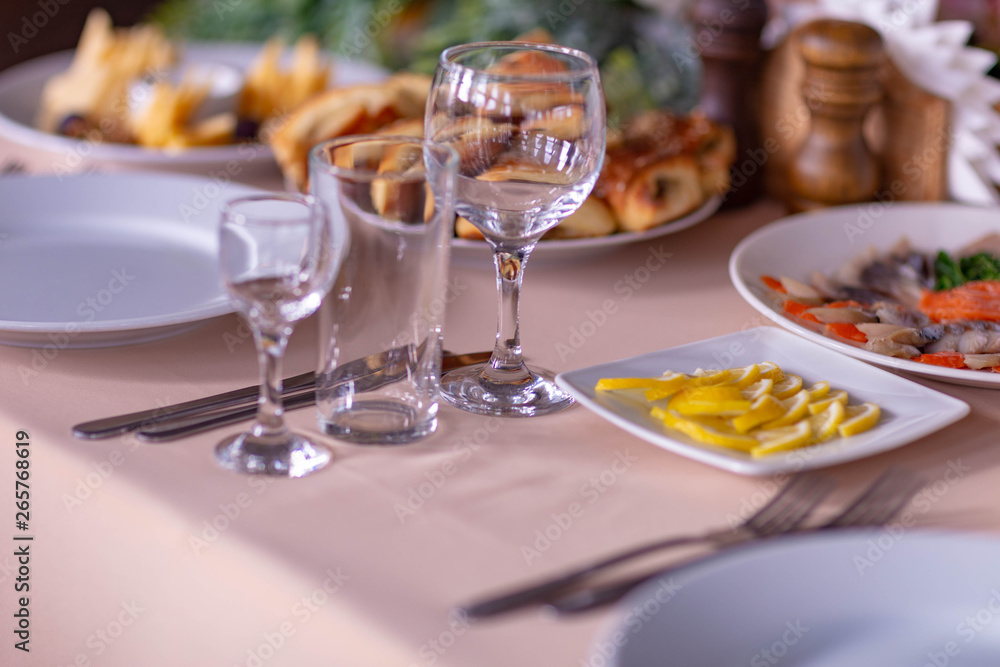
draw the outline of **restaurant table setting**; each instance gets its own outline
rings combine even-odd
[[[887,201],[861,189],[865,176],[806,163],[820,146],[876,165],[876,189],[885,187],[894,144],[862,121],[892,110],[865,88],[881,68],[882,39],[897,57],[915,37],[884,30],[885,13],[832,11],[826,2],[807,15],[788,10],[765,34],[802,56],[800,76],[826,81],[809,134],[772,152],[788,183],[764,193],[775,167],[742,194],[737,182],[756,141],[767,147],[767,112],[760,132],[728,127],[732,115],[646,113],[620,128],[602,94],[605,61],[547,38],[457,44],[441,51],[432,77],[326,63],[315,42],[299,41],[283,71],[279,47],[213,44],[185,49],[185,63],[226,62],[246,78],[243,94],[225,93],[225,75],[172,76],[117,93],[152,96],[123,122],[140,145],[91,139],[123,129],[74,112],[53,132],[34,126],[39,105],[63,110],[52,76],[67,86],[98,53],[119,52],[151,67],[170,54],[155,32],[114,31],[99,13],[89,20],[78,53],[49,56],[0,73],[0,285],[0,423],[6,431],[7,547],[0,552],[5,665],[589,665],[993,665],[1000,661],[1000,449],[1000,294],[1000,222],[995,209],[948,201]],[[992,174],[991,120],[969,121],[992,82],[949,100],[963,148],[938,165],[953,200],[981,202]],[[763,29],[763,3],[754,6],[707,55],[766,76],[763,55],[724,49]],[[930,26],[936,5],[909,17],[913,32]],[[275,106],[278,90],[303,101],[292,111]],[[220,112],[193,113],[212,97],[224,98]],[[709,29],[705,1],[693,24]]]

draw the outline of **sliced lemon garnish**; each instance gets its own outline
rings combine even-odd
[[[646,389],[652,387],[657,378],[603,378],[598,380],[594,390],[598,391],[619,390],[626,389]]]
[[[763,424],[763,428],[770,429],[790,425],[800,420],[808,414],[809,394],[807,390],[801,390],[792,396],[781,401],[785,411],[783,415],[773,420]]]
[[[810,403],[809,408],[810,414],[815,415],[825,410],[833,403],[839,403],[846,406],[848,402],[848,395],[846,391],[842,390],[834,390],[828,394],[828,396],[819,400],[815,400]]]
[[[785,414],[786,409],[780,400],[769,394],[763,394],[751,404],[750,408],[747,412],[732,419],[732,424],[737,433],[746,433],[755,427],[778,418]]]
[[[759,398],[763,395],[771,393],[773,387],[774,381],[768,378],[762,378],[746,387],[741,389],[742,397],[752,401]]]
[[[727,383],[737,374],[733,371],[737,371],[740,369],[726,369],[717,371],[701,369],[699,367],[688,380],[688,385],[692,387],[717,385]]]
[[[682,389],[687,380],[686,376],[680,373],[670,373],[654,380],[654,382],[645,393],[646,400],[652,401],[662,399],[670,396]]]
[[[770,379],[776,382],[783,380],[785,376],[785,374],[777,364],[773,362],[766,361],[759,364],[758,365],[761,378]]]
[[[666,426],[680,431],[698,442],[748,451],[759,445],[756,439],[748,436],[728,433],[686,417],[674,410],[663,410],[653,409],[653,415],[661,419]]]
[[[844,422],[846,415],[844,404],[835,400],[829,404],[825,410],[809,418],[813,434],[817,442],[821,442],[827,440],[836,434],[840,425]]]
[[[815,383],[808,389],[811,401],[814,402],[826,397],[830,391],[830,386],[828,382],[824,381],[820,381]]]
[[[733,369],[735,372],[733,376],[727,383],[732,384],[742,389],[751,385],[760,379],[760,372],[757,364],[752,364],[740,369]]]
[[[841,437],[848,437],[866,431],[873,427],[880,419],[880,409],[878,405],[867,402],[857,406],[851,406],[846,408],[846,419],[839,425],[838,430]]]
[[[801,390],[803,382],[801,377],[793,374],[785,374],[784,378],[775,381],[771,393],[781,399],[787,398],[795,394]]]
[[[733,385],[715,385],[711,386],[688,386],[673,396],[670,400],[667,407],[685,415],[709,415],[732,416],[741,414],[750,408],[750,401],[743,398],[739,388]]]
[[[750,450],[751,455],[755,458],[768,455],[777,452],[798,448],[808,445],[812,440],[812,430],[808,420],[802,420],[793,425],[772,429],[768,429],[757,432],[755,436],[759,444]]]

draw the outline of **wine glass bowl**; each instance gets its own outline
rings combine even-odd
[[[241,472],[299,477],[324,467],[331,459],[330,450],[288,430],[283,421],[281,361],[295,323],[317,311],[332,283],[339,261],[329,217],[323,204],[308,196],[294,195],[254,195],[233,200],[224,207],[219,235],[221,272],[233,304],[246,319],[254,335],[262,377],[257,419],[249,431],[227,438],[216,447],[216,459],[223,467]]]
[[[557,46],[516,42],[485,42],[448,48],[441,55],[425,113],[425,136],[432,141],[454,147],[460,159],[455,191],[457,213],[478,228],[493,249],[500,303],[498,328],[493,357],[486,365],[452,372],[442,378],[442,393],[452,404],[475,413],[508,416],[536,416],[568,407],[573,399],[555,386],[550,372],[525,367],[519,337],[518,302],[523,272],[530,253],[542,235],[576,210],[590,194],[602,169],[606,138],[605,106],[595,59],[582,52]]]

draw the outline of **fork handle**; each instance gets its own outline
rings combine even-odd
[[[747,538],[730,530],[723,530],[700,535],[677,537],[654,542],[618,553],[558,577],[464,606],[460,610],[468,619],[481,619],[527,606],[534,603],[545,602],[551,596],[604,569],[647,554],[680,546],[704,543],[738,542]]]
[[[546,606],[560,615],[568,615],[586,612],[618,601],[635,588],[649,580],[663,575],[671,569],[634,576],[624,580],[590,588],[567,595],[547,602]]]

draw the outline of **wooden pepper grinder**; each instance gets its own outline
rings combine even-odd
[[[726,206],[747,205],[763,193],[763,171],[767,153],[761,149],[758,94],[763,58],[760,37],[768,16],[767,0],[696,0],[689,9],[695,47],[700,53],[703,66],[703,75],[700,106],[711,120],[733,126],[737,144],[737,158],[730,171],[731,186],[725,201]]]
[[[802,87],[803,98],[811,113],[811,127],[789,168],[790,208],[798,211],[873,199],[880,182],[880,163],[866,144],[862,130],[863,122],[868,111],[881,97],[880,71],[885,59],[881,37],[874,29],[859,23],[830,19],[821,19],[807,24],[800,31],[800,52],[805,64],[805,75]]]

